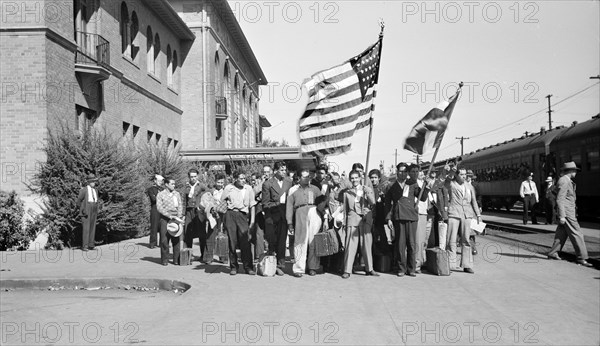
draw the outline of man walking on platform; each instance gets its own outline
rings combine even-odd
[[[523,181],[520,187],[520,195],[523,200],[523,224],[527,224],[528,216],[528,212],[531,211],[531,218],[533,224],[537,224],[537,220],[534,208],[539,201],[539,196],[537,188],[535,182],[533,182],[533,173],[530,173],[525,181]]]
[[[567,237],[571,240],[577,256],[577,263],[587,267],[592,267],[591,263],[587,262],[588,254],[583,235],[576,217],[576,185],[572,180],[580,170],[573,161],[564,163],[562,169],[563,175],[558,181],[557,206],[559,222],[552,247],[548,254],[548,259],[561,260],[557,253],[565,244]]]

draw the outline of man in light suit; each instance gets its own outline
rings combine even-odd
[[[588,255],[583,235],[581,232],[579,224],[576,217],[576,185],[572,180],[576,175],[579,170],[574,162],[565,162],[562,168],[563,175],[557,182],[558,193],[556,201],[557,205],[559,222],[555,235],[553,246],[548,254],[548,259],[561,260],[557,253],[565,244],[567,237],[570,239],[576,252],[578,264],[588,267],[593,266],[587,261]]]
[[[361,184],[361,175],[359,171],[354,170],[350,172],[349,177],[352,184],[352,188],[345,190],[343,197],[343,206],[345,218],[345,225],[347,229],[345,243],[344,271],[342,278],[346,279],[350,277],[356,253],[360,242],[360,251],[365,263],[365,271],[367,276],[379,276],[373,269],[372,246],[372,235],[371,231],[373,223],[373,215],[371,211],[376,202],[373,190],[369,187]]]
[[[94,250],[95,244],[95,233],[99,202],[97,190],[95,188],[98,181],[94,174],[89,174],[86,179],[87,185],[80,190],[77,201],[77,205],[79,206],[79,213],[81,220],[83,230],[82,237],[82,251]]]
[[[284,162],[276,162],[274,166],[274,176],[263,183],[262,188],[262,198],[261,202],[264,213],[265,223],[265,237],[268,243],[268,249],[267,254],[270,255],[276,254],[277,258],[277,268],[276,273],[280,276],[284,274],[283,270],[285,267],[285,258],[287,231],[286,210],[286,201],[289,190],[293,185],[292,180],[287,177],[287,168]]]
[[[447,164],[445,168],[446,178],[445,185],[448,190],[450,201],[448,211],[448,226],[447,249],[449,249],[451,268],[456,268],[456,256],[457,251],[456,241],[458,233],[460,232],[462,253],[461,254],[461,266],[465,272],[473,274],[474,273],[471,247],[469,242],[471,219],[477,217],[478,223],[482,222],[479,208],[471,186],[466,183],[467,174],[466,169],[460,168],[457,172],[455,167],[451,168]]]

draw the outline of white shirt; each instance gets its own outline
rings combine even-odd
[[[523,199],[526,195],[535,195],[536,201],[537,202],[539,201],[539,197],[536,185],[534,181],[533,181],[526,180],[522,182],[520,189],[520,195]]]
[[[88,185],[87,187],[88,191],[88,202],[97,202],[97,194],[95,189]]]

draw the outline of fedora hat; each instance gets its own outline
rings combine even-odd
[[[86,178],[86,181],[89,182],[96,182],[98,181],[97,177],[93,174],[88,174]]]
[[[548,182],[552,182],[553,181],[552,177],[546,177],[548,178],[544,181]]]
[[[183,229],[179,223],[175,222],[169,222],[167,225],[167,230],[170,235],[174,237],[179,237],[182,233]]]
[[[581,169],[576,166],[575,162],[571,161],[569,162],[565,162],[562,167],[561,170],[561,171],[572,170],[580,171]]]

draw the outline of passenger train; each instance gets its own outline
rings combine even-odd
[[[493,145],[449,160],[454,161],[461,167],[473,170],[477,179],[484,209],[496,209],[505,208],[509,210],[520,200],[519,189],[522,181],[532,172],[540,195],[540,204],[543,204],[546,185],[545,180],[550,176],[556,182],[560,175],[560,169],[564,162],[574,161],[581,170],[574,179],[576,186],[578,214],[583,217],[597,220],[600,216],[600,113],[590,120],[580,123],[575,122],[569,126],[561,126],[548,131],[543,130],[539,132]],[[442,169],[448,160],[434,163],[435,169]]]

